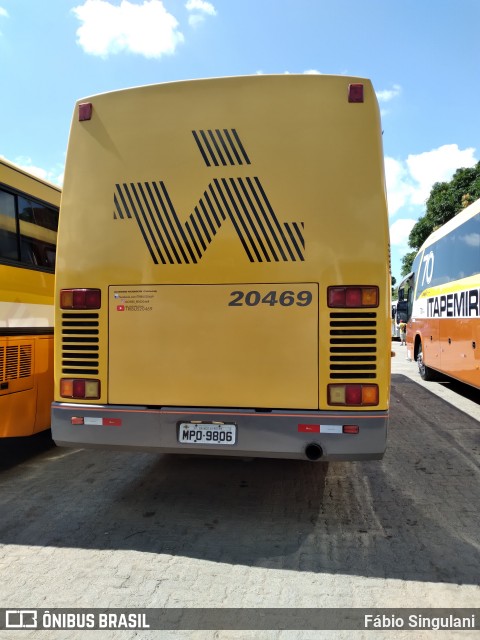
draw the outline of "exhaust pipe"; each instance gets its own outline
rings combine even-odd
[[[316,461],[320,459],[321,458],[323,454],[323,450],[322,449],[319,445],[315,443],[310,443],[305,449],[305,454],[308,460],[312,461]]]

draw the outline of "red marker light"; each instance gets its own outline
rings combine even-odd
[[[93,107],[92,103],[82,103],[80,104],[79,105],[78,115],[79,117],[79,121],[83,121],[90,120],[92,116],[93,108]]]
[[[348,85],[348,103],[364,103],[364,85],[360,83],[353,83]]]

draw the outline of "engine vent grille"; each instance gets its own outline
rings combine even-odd
[[[330,314],[330,378],[334,380],[363,380],[376,378],[377,364],[377,314],[373,312],[338,312]]]
[[[99,369],[99,314],[86,312],[62,313],[62,373],[68,375],[98,375]]]
[[[9,345],[0,347],[0,382],[6,382],[29,377],[32,375],[32,344],[22,344],[20,345]]]

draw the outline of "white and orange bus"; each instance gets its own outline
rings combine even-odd
[[[429,236],[414,259],[412,271],[399,286],[399,303],[407,312],[407,347],[408,357],[417,361],[420,375],[425,380],[432,380],[443,374],[480,389],[480,200],[477,200]]]
[[[134,449],[150,451],[327,460],[381,459],[386,445],[390,375],[390,282],[388,254],[388,229],[379,108],[369,80],[343,77],[286,75],[243,77],[189,81],[142,87],[87,98],[76,104],[68,148],[59,233],[56,288],[56,387],[52,415],[52,435],[58,445]]]
[[[53,397],[53,366],[54,274],[57,231],[61,189],[26,172],[22,169],[0,158],[0,438],[26,436],[50,428],[50,408]]]

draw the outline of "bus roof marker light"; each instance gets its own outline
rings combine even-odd
[[[360,83],[351,83],[348,87],[348,103],[364,103],[364,85]]]
[[[91,120],[92,117],[93,107],[92,103],[81,103],[79,104],[78,115],[79,121],[82,121]]]

